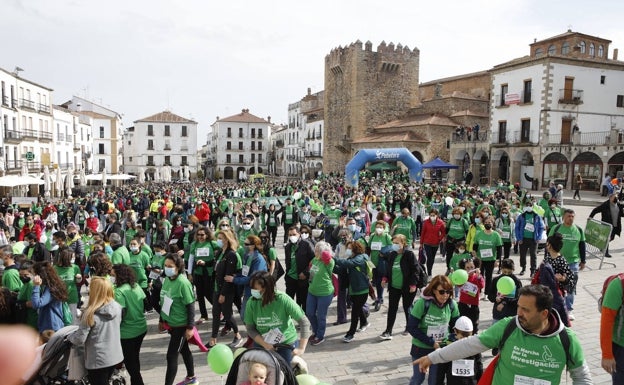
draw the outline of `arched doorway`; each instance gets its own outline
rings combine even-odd
[[[513,163],[511,169],[514,175],[511,175],[511,179],[520,181],[521,188],[530,189],[537,189],[538,184],[538,180],[535,179],[535,175],[533,155],[528,150],[517,152],[513,159]]]
[[[563,184],[565,189],[566,187],[569,175],[569,161],[561,152],[555,152],[547,155],[543,161],[542,180],[541,187],[548,187],[551,180],[556,184]]]
[[[612,176],[616,176],[618,171],[623,171],[624,169],[624,152],[619,152],[609,159],[607,172]]]
[[[510,180],[509,168],[510,164],[509,160],[509,156],[507,152],[502,150],[498,150],[492,154],[491,163],[491,169],[490,176],[494,179]]]
[[[223,178],[226,180],[232,180],[234,179],[234,175],[233,168],[229,166],[227,166],[226,168],[225,166]]]
[[[424,159],[422,154],[418,151],[412,151],[411,153],[417,158],[420,163],[424,163]]]
[[[583,180],[583,189],[596,191],[600,189],[601,181],[601,177],[603,173],[603,166],[601,158],[596,154],[592,152],[583,152],[575,157],[572,163],[572,171],[574,176],[580,173]]]
[[[247,179],[247,176],[246,171],[244,167],[238,167],[236,170],[236,176],[237,180],[241,181]]]

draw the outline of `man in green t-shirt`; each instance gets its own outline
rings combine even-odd
[[[584,358],[584,354],[578,338],[574,332],[563,325],[557,313],[552,310],[553,296],[549,288],[542,285],[523,286],[519,291],[518,308],[517,317],[509,317],[499,321],[475,337],[462,339],[417,360],[412,363],[424,372],[432,365],[465,358],[498,347],[502,343],[500,354],[493,376],[492,384],[544,384],[559,385],[566,366],[574,385],[591,384],[591,374]],[[501,341],[510,321],[517,323],[505,341]],[[567,333],[569,344],[563,343],[560,333]]]
[[[613,384],[620,384],[624,383],[624,333],[622,330],[622,324],[624,320],[621,313],[624,299],[622,276],[618,275],[609,283],[604,293],[601,310],[600,341],[602,356],[601,366],[606,371],[612,375]]]

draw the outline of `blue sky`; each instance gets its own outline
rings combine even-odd
[[[470,0],[408,1],[337,0],[297,1],[218,1],[116,0],[100,1],[56,0],[4,0],[2,6],[0,67],[11,71],[16,65],[24,69],[20,76],[55,89],[53,103],[62,103],[74,95],[86,97],[123,114],[126,128],[136,120],[166,109],[199,122],[203,135],[216,118],[236,114],[243,108],[260,117],[272,116],[272,122],[287,122],[287,104],[301,99],[309,86],[314,93],[323,89],[324,56],[333,48],[359,40],[372,42],[375,48],[382,40],[420,49],[420,82],[487,69],[497,64],[528,54],[528,46],[535,37],[539,40],[562,33],[568,29],[612,40],[609,58],[614,48],[621,48],[620,59],[624,61],[623,1],[547,1],[527,0],[505,1]]]

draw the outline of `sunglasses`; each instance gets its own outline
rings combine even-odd
[[[251,225],[251,223],[250,223],[246,222],[248,223],[243,223],[243,225]]]
[[[251,243],[244,243],[245,246],[253,246],[253,244]]]
[[[301,232],[301,234],[309,234],[309,232]]]
[[[446,295],[444,294],[452,295],[453,293],[453,291],[451,290],[437,290],[437,292],[441,295]]]

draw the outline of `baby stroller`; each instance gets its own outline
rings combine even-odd
[[[68,337],[78,329],[78,326],[72,325],[63,328],[55,332],[43,349],[42,360],[40,367],[25,385],[88,385],[89,383],[86,377],[79,381],[68,380],[68,366],[72,344],[68,341]],[[126,385],[126,379],[122,371],[116,369],[110,380],[110,385]]]
[[[260,348],[250,348],[239,355],[234,361],[228,375],[225,385],[236,385],[248,380],[248,375],[251,364],[256,362],[264,364],[268,370],[266,385],[297,385],[297,381],[291,368],[280,355],[272,351],[268,351]]]

